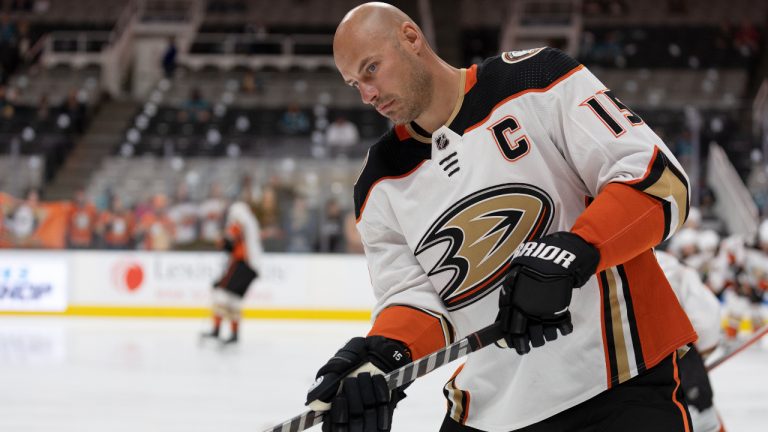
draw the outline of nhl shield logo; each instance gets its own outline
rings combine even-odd
[[[435,143],[438,150],[443,150],[449,145],[449,141],[445,134],[441,133],[435,139]]]

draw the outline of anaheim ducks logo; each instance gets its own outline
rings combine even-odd
[[[448,280],[443,287],[437,287],[444,303],[449,310],[459,309],[478,300],[494,290],[500,283],[515,249],[521,242],[535,239],[547,231],[552,221],[553,202],[544,191],[527,184],[503,184],[479,191],[463,199],[447,210],[428,230],[417,246],[414,254],[429,262],[431,269],[427,274],[434,280]]]

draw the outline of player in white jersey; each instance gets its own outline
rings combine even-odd
[[[432,51],[418,26],[404,13],[389,5],[375,3],[358,6],[345,16],[334,35],[334,59],[343,79],[396,126],[372,146],[355,188],[357,224],[364,246],[377,302],[369,336],[351,339],[318,373],[318,381],[306,397],[312,409],[330,408],[323,430],[391,430],[393,407],[402,396],[401,388],[391,394],[377,371],[389,371],[497,321],[506,337],[496,345],[470,354],[444,389],[449,407],[441,431],[579,431],[584,430],[689,431],[690,421],[677,376],[677,350],[696,340],[696,334],[653,256],[652,247],[666,239],[684,223],[688,209],[688,179],[669,150],[647,125],[584,67],[558,50],[545,48],[503,54],[466,69],[452,68]]]
[[[692,428],[694,432],[722,432],[724,429],[713,404],[713,394],[704,361],[717,347],[720,341],[720,303],[708,287],[704,285],[695,269],[682,263],[675,256],[657,250],[656,256],[677,297],[690,319],[699,337],[695,345],[678,361],[681,374],[681,386],[685,393],[692,420]]]
[[[234,344],[238,342],[242,302],[251,284],[259,275],[263,250],[260,237],[260,230],[258,222],[248,205],[241,201],[236,201],[229,206],[225,223],[225,235],[221,243],[222,248],[228,252],[229,257],[225,272],[220,279],[214,282],[213,299],[213,329],[208,333],[204,333],[202,337],[218,338],[222,321],[226,318],[230,323],[230,336],[221,342],[225,344]]]

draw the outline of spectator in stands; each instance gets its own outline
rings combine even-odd
[[[38,241],[34,238],[34,234],[42,222],[46,217],[46,211],[40,207],[39,192],[35,189],[30,189],[25,196],[25,200],[17,203],[9,212],[8,229],[11,234],[12,242],[15,247],[26,248],[40,247]]]
[[[346,253],[359,254],[363,254],[364,250],[361,237],[357,229],[356,224],[355,211],[348,211],[344,220],[344,227],[345,249]]]
[[[260,223],[261,227],[261,233],[264,249],[267,251],[285,251],[284,234],[281,224],[284,225],[282,218],[282,214],[281,209],[278,203],[278,196],[274,187],[271,184],[264,187],[260,201],[256,209],[256,216]]]
[[[141,249],[147,250],[162,251],[170,250],[172,245],[175,232],[175,228],[173,222],[167,215],[168,200],[166,194],[155,194],[152,199],[152,210],[142,216],[137,227],[136,233]]]
[[[759,50],[760,44],[760,34],[754,25],[748,19],[744,19],[734,35],[734,42],[737,49],[742,56],[747,57],[752,57],[756,55]]]
[[[94,241],[95,228],[97,221],[97,211],[94,205],[88,200],[85,192],[82,188],[75,192],[68,215],[67,228],[67,247],[74,249],[87,249],[93,247]]]
[[[338,116],[334,122],[330,124],[326,130],[326,142],[332,155],[346,154],[349,149],[359,143],[359,132],[357,126],[353,123],[349,121],[343,116]]]
[[[617,60],[623,57],[623,50],[621,40],[621,34],[617,31],[610,31],[594,44],[591,56],[597,63],[604,65],[617,65]]]
[[[219,241],[222,237],[222,232],[224,221],[224,215],[226,210],[227,204],[224,198],[220,184],[216,183],[212,183],[210,187],[208,197],[199,204],[198,213],[201,225],[200,230],[201,233],[200,238],[204,243],[212,245]]]
[[[6,193],[0,192],[0,249],[12,247],[12,235],[10,229],[10,209],[12,208],[15,198]]]
[[[264,39],[268,34],[268,29],[263,21],[257,21],[245,25],[245,33],[256,36],[257,39]]]
[[[174,77],[175,72],[177,65],[177,57],[178,51],[174,37],[170,37],[168,40],[168,46],[167,46],[162,59],[162,67],[166,78],[171,79]]]
[[[0,117],[6,121],[10,121],[13,117],[15,113],[15,98],[12,92],[9,91],[6,86],[0,84]]]
[[[285,251],[293,253],[309,253],[315,251],[317,240],[317,222],[308,205],[306,198],[302,196],[297,196],[294,200],[285,225]]]
[[[237,195],[239,200],[249,205],[253,211],[257,205],[257,200],[256,191],[254,190],[253,177],[249,174],[245,174],[242,178],[240,182],[240,188]]]
[[[135,221],[140,221],[144,215],[152,211],[152,204],[151,202],[152,198],[152,194],[145,191],[143,195],[139,198],[133,207],[133,214]]]
[[[9,78],[16,68],[18,64],[18,43],[16,27],[11,21],[8,15],[4,13],[0,15],[0,84],[6,84]]]
[[[304,134],[309,131],[310,125],[308,116],[301,110],[297,104],[292,103],[283,114],[280,119],[278,126],[283,133],[290,135],[295,135]]]
[[[170,208],[168,214],[170,219],[174,222],[175,230],[174,248],[183,249],[190,248],[198,239],[198,222],[199,210],[198,205],[191,200],[186,183],[180,183],[177,188],[174,203]]]
[[[692,136],[690,130],[684,129],[674,141],[672,147],[673,152],[684,169],[690,170],[692,161],[692,155],[693,149]]]
[[[101,239],[103,247],[107,249],[130,249],[133,245],[135,223],[135,219],[130,209],[124,207],[122,200],[118,195],[114,195],[111,200],[111,204],[108,210],[101,213],[95,230]]]
[[[297,194],[295,188],[291,183],[284,181],[279,175],[273,175],[268,179],[267,187],[272,189],[274,191],[278,207],[282,215],[285,213],[292,207],[292,203]]]
[[[32,59],[27,59],[27,56],[32,45],[32,39],[30,33],[30,26],[28,20],[20,20],[18,23],[18,34],[17,51],[19,58],[20,64],[25,64]]]
[[[16,27],[12,21],[11,23],[10,16],[6,13],[2,13],[0,16],[0,43],[15,44],[17,35]]]
[[[78,133],[83,133],[85,125],[86,108],[85,104],[78,99],[78,89],[73,88],[68,91],[67,96],[60,110],[64,114],[68,115],[71,124],[74,131]]]
[[[48,97],[47,93],[43,93],[40,97],[38,103],[36,111],[36,121],[43,122],[49,119],[50,115],[50,106]]]
[[[714,42],[714,49],[712,53],[714,64],[723,64],[727,62],[733,47],[733,37],[734,39],[733,31],[730,24],[727,20],[722,20],[719,25],[717,34],[716,34]]]
[[[244,93],[248,94],[252,94],[256,93],[261,94],[264,88],[264,83],[262,79],[258,78],[254,71],[250,70],[244,71],[241,81],[241,88]]]
[[[208,122],[211,116],[210,109],[210,104],[202,95],[201,89],[197,87],[193,87],[190,92],[189,99],[184,103],[181,111],[179,111],[179,122],[185,122],[190,121],[204,123]]]
[[[320,232],[319,252],[336,253],[344,252],[345,247],[344,236],[344,215],[338,202],[336,199],[331,198],[326,202],[324,214],[321,220]]]

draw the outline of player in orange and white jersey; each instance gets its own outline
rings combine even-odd
[[[222,321],[226,318],[230,323],[230,336],[222,342],[226,344],[232,344],[238,341],[242,304],[243,299],[251,284],[258,277],[263,252],[260,239],[259,225],[248,205],[239,201],[230,205],[228,209],[225,224],[225,236],[221,242],[222,248],[229,253],[228,261],[223,277],[214,283],[213,298],[213,327],[210,333],[205,333],[204,336],[218,338]]]
[[[376,300],[372,328],[366,337],[352,339],[321,369],[307,399],[313,408],[330,408],[323,430],[390,430],[393,410],[403,391],[383,389],[375,371],[386,372],[496,322],[505,335],[498,345],[471,353],[444,389],[449,406],[441,431],[561,431],[565,430],[690,431],[690,421],[677,376],[677,350],[696,340],[696,334],[651,251],[684,225],[689,206],[688,178],[661,139],[586,68],[559,50],[547,48],[508,52],[461,70],[437,57],[417,25],[399,9],[380,3],[366,3],[347,13],[334,37],[334,59],[344,81],[358,90],[362,99],[396,124],[371,149],[354,189],[357,227],[362,237]]]

